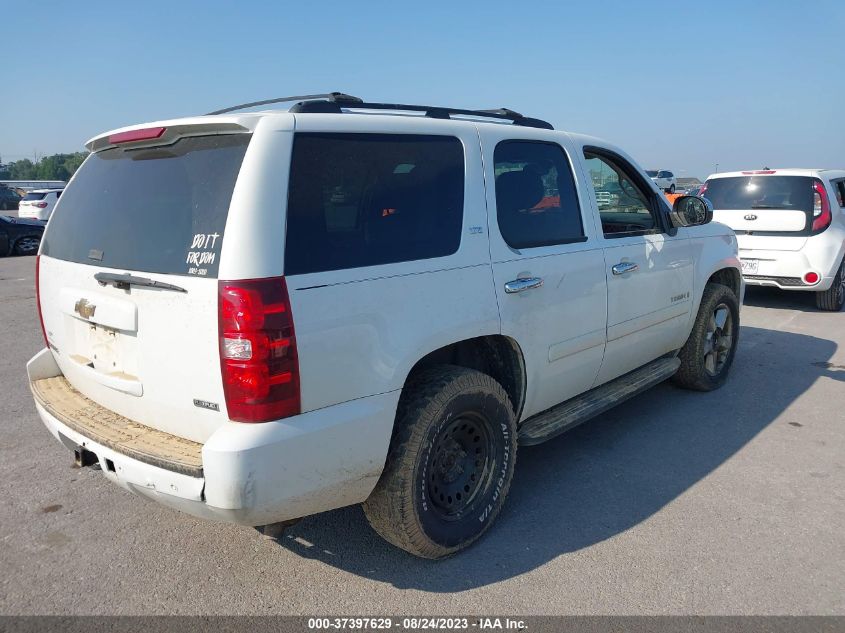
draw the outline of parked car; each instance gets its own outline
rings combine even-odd
[[[33,255],[37,253],[44,230],[44,223],[42,222],[0,215],[0,256],[15,255]]]
[[[56,204],[62,193],[63,189],[42,189],[28,192],[21,201],[19,205],[19,217],[47,221],[50,217]]]
[[[647,173],[657,187],[669,193],[675,193],[676,187],[676,179],[673,173],[667,170],[647,170]]]
[[[37,298],[46,346],[26,366],[38,413],[54,437],[72,450],[78,465],[99,464],[105,477],[125,488],[196,516],[254,526],[271,535],[289,520],[360,502],[370,523],[389,542],[421,557],[440,558],[467,547],[489,528],[505,502],[519,445],[542,443],[669,377],[686,389],[709,391],[725,383],[736,349],[743,286],[733,231],[715,222],[705,200],[682,196],[671,209],[647,176],[622,150],[597,139],[554,131],[548,123],[506,110],[490,112],[402,105],[421,116],[396,116],[395,107],[335,94],[299,102],[287,112],[221,113],[130,127],[97,136],[86,145],[92,151],[68,186],[46,232],[37,267]],[[638,203],[599,209],[590,174],[596,172]]]
[[[4,186],[0,186],[0,210],[6,211],[11,210],[17,210],[21,197],[13,190]]]
[[[812,169],[766,169],[753,171],[729,172],[710,175],[701,193],[712,202],[718,220],[734,229],[737,234],[744,277],[749,284],[775,287],[783,290],[813,292],[819,309],[840,311],[845,301],[845,171]]]

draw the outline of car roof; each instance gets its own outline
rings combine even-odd
[[[354,111],[338,113],[292,112],[276,110],[268,110],[247,113],[197,116],[156,121],[128,126],[107,131],[91,138],[85,144],[89,150],[96,151],[115,146],[108,138],[117,134],[153,128],[186,128],[201,125],[212,133],[219,131],[242,132],[254,132],[264,118],[288,119],[291,131],[295,129],[297,120],[308,118],[343,121],[345,126],[352,132],[366,116],[367,121],[383,122],[386,129],[396,128],[399,122],[410,124],[422,130],[442,130],[451,128],[458,129],[471,126],[481,130],[496,126],[512,127],[517,130],[538,132],[551,135],[568,133],[562,130],[552,130],[535,127],[519,125],[503,120],[464,117],[456,118],[436,118],[404,112],[388,112]],[[604,145],[610,145],[601,139],[591,139]]]
[[[808,176],[815,177],[824,176],[830,178],[845,177],[845,170],[841,170],[820,168],[772,168],[768,169],[757,169],[728,172],[721,172],[709,175],[707,180],[730,177],[757,176]]]

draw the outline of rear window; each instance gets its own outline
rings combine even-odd
[[[460,244],[463,210],[464,182],[464,157],[462,144],[456,137],[416,135],[330,133],[299,133],[295,135],[290,177],[285,254],[285,274],[290,275],[361,267],[446,256],[456,252]]]
[[[805,176],[744,176],[719,178],[708,180],[703,195],[712,202],[714,209],[724,210],[775,209],[813,211],[813,178]]]
[[[71,186],[66,189],[50,221],[50,228],[43,242],[42,254],[63,260],[125,270],[216,277],[225,226],[233,190],[250,137],[247,133],[183,138],[168,146],[149,148],[117,147],[92,154],[78,171]]]
[[[649,177],[657,177],[658,175],[658,171],[656,170],[647,170],[646,172]]]
[[[42,200],[47,194],[43,192],[37,193],[33,192],[29,192],[24,196],[23,200],[27,201],[34,200]]]

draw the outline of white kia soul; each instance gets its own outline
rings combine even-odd
[[[839,311],[845,302],[845,176],[844,170],[808,169],[763,169],[765,170],[718,173],[710,176],[699,194],[709,199],[714,207],[714,219],[731,227],[737,235],[744,278],[748,284],[775,287],[785,290],[809,291],[815,293],[817,306],[821,309]]]
[[[543,442],[666,379],[699,392],[718,388],[727,379],[740,332],[741,277],[735,237],[701,197],[680,197],[670,209],[664,195],[622,150],[598,139],[555,131],[550,124],[507,110],[481,111],[375,103],[333,93],[302,99],[288,111],[217,113],[132,127],[97,136],[87,144],[92,152],[68,185],[46,230],[37,264],[37,294],[46,346],[26,366],[38,412],[54,437],[73,451],[78,465],[98,466],[108,479],[130,490],[195,515],[277,531],[289,520],[360,502],[371,525],[388,541],[417,555],[436,559],[467,547],[489,527],[505,502],[519,445]],[[599,202],[598,191],[615,192]]]

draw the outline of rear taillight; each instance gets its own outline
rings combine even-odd
[[[46,202],[37,202],[39,203],[34,203],[34,207],[35,206],[42,209],[47,207],[48,206]]]
[[[829,200],[824,184],[819,180],[814,180],[813,184],[814,194],[814,202],[813,215],[812,232],[820,232],[824,230],[831,224],[832,218]]]
[[[697,194],[696,195],[703,198],[707,190],[708,184],[708,182],[705,182],[700,188]]]
[[[49,342],[44,324],[40,298],[40,255],[37,255],[35,265],[35,278],[36,304],[40,325],[45,344],[49,348]]]
[[[284,277],[233,281],[219,281],[219,313],[220,353],[224,392],[229,418],[241,422],[261,422],[288,417],[300,413],[300,392],[298,358],[291,307]]]

